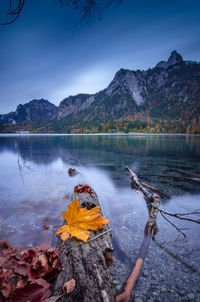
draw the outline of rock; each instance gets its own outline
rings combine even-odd
[[[161,287],[161,292],[166,292],[168,290],[164,287]]]
[[[143,302],[143,300],[139,297],[137,297],[137,299],[136,297],[134,301],[137,302]]]
[[[75,114],[80,111],[88,108],[92,103],[95,100],[93,95],[85,94],[79,94],[75,96],[70,96],[66,98],[61,102],[57,111],[55,117],[57,120],[60,120],[70,115],[71,114]]]
[[[190,294],[187,294],[188,299],[189,299],[193,301],[195,299],[195,295],[192,293],[188,293]]]

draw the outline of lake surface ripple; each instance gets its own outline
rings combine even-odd
[[[66,210],[69,203],[74,186],[80,183],[85,183],[93,187],[97,193],[104,214],[107,218],[112,220],[111,227],[115,261],[111,269],[115,291],[119,292],[130,272],[135,261],[142,241],[144,229],[148,216],[147,207],[142,195],[137,193],[131,189],[129,176],[123,171],[126,164],[133,169],[143,181],[158,188],[163,194],[161,208],[169,212],[176,213],[190,212],[200,208],[200,136],[168,135],[70,135],[0,135],[0,200],[1,204],[0,227],[0,238],[5,239],[13,246],[28,247],[46,241],[51,241],[52,231],[42,229],[44,224],[53,225],[62,224],[60,210]],[[187,236],[185,241],[172,225],[158,215],[157,219],[158,233],[151,243],[139,280],[134,291],[134,297],[140,301],[195,301],[200,302],[200,225],[175,219],[170,220],[179,227],[184,229]],[[74,178],[69,178],[67,172],[70,167],[76,168],[81,174]]]

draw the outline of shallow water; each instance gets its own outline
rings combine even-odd
[[[123,171],[126,164],[133,169],[144,182],[156,187],[163,193],[162,198],[161,208],[169,212],[190,212],[200,208],[200,136],[170,135],[76,135],[72,136],[56,135],[20,135],[1,135],[0,140],[0,200],[1,204],[0,227],[0,238],[8,240],[13,245],[25,247],[51,240],[52,232],[43,230],[43,224],[55,225],[60,224],[61,210],[66,210],[74,185],[85,183],[92,186],[97,193],[105,216],[112,221],[111,225],[113,236],[115,262],[111,270],[113,275],[116,292],[120,290],[122,283],[126,280],[136,258],[143,236],[144,229],[148,216],[146,205],[142,196],[131,189],[129,176]],[[188,237],[184,240],[168,222],[158,215],[157,222],[159,231],[155,241],[151,243],[139,281],[136,286],[134,293],[136,299],[140,298],[144,301],[200,301],[199,283],[200,279],[200,243],[199,239],[200,228],[198,224],[171,219],[179,228],[188,228],[185,232]],[[76,168],[81,174],[74,178],[69,178],[67,172],[70,167]]]

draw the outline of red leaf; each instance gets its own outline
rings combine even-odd
[[[7,298],[10,296],[13,290],[13,288],[8,282],[4,281],[3,280],[1,287],[1,292],[4,297]]]
[[[40,245],[35,247],[36,252],[41,251],[45,251],[49,249],[50,247],[49,243],[44,243],[40,244]]]
[[[50,288],[50,284],[43,279],[38,279],[25,286],[25,287],[21,289],[17,289],[13,298],[13,301],[18,302],[28,302],[26,301],[35,302],[39,302],[43,301],[48,298],[51,294]]]
[[[0,266],[1,268],[4,264],[6,260],[6,258],[1,256],[0,257]]]
[[[44,252],[38,252],[36,256],[33,260],[31,264],[33,270],[36,272],[38,277],[43,277],[52,270],[48,263],[48,261],[47,257]]]
[[[74,188],[74,192],[81,193],[89,193],[92,197],[94,196],[94,192],[90,186],[81,184],[82,185],[75,186]]]
[[[53,261],[52,266],[52,268],[56,268],[59,261],[59,258],[57,258]]]
[[[25,287],[27,284],[27,279],[25,278],[23,279],[21,279],[17,282],[16,289],[20,289]]]
[[[46,224],[44,224],[43,227],[45,230],[49,229],[50,227]]]
[[[17,250],[14,248],[8,248],[6,249],[5,249],[2,251],[3,255],[7,255],[12,253]]]
[[[40,278],[36,280],[35,280],[32,282],[30,283],[35,283],[40,285],[45,288],[49,288],[50,287],[50,283],[43,279],[44,278]]]
[[[33,249],[25,250],[18,248],[7,248],[1,251],[0,258],[0,295],[3,299],[3,301],[14,302],[21,302],[25,301],[34,302],[38,302],[46,300],[51,294],[50,287],[50,283],[41,278],[45,277],[48,281],[56,278],[58,272],[61,268],[61,264],[59,261],[59,255],[60,249],[53,250],[48,243],[45,243],[40,245]]]
[[[21,252],[22,259],[26,261],[27,262],[31,263],[33,258],[37,255],[36,254],[35,250],[31,249],[27,250]]]
[[[11,269],[5,270],[7,269],[3,269],[3,276],[5,280],[6,278],[6,280],[12,276],[14,275],[12,270]]]
[[[7,240],[0,240],[0,249],[5,249],[9,248],[9,244],[5,241]]]
[[[18,262],[15,266],[14,271],[18,274],[24,276],[28,276],[30,272],[30,264],[25,262]]]
[[[74,289],[76,284],[76,280],[74,278],[70,280],[65,283],[63,287],[63,291],[68,294],[72,292]]]

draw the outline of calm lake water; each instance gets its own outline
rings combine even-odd
[[[122,284],[126,279],[132,268],[142,241],[144,228],[149,215],[142,194],[138,194],[131,189],[129,176],[123,171],[126,164],[138,174],[141,180],[159,189],[163,194],[161,208],[169,212],[176,213],[190,212],[200,208],[200,136],[170,135],[35,135],[0,135],[0,200],[1,204],[0,227],[0,238],[8,240],[11,245],[25,247],[34,245],[51,240],[52,231],[42,229],[44,224],[54,225],[61,224],[61,210],[66,210],[74,186],[80,183],[85,183],[93,187],[97,193],[104,214],[107,218],[112,220],[111,226],[113,235],[114,254],[115,260],[112,270],[116,292],[120,290]],[[184,228],[187,238],[183,239],[176,229],[165,220],[159,214],[157,218],[158,234],[150,246],[141,275],[134,292],[135,298],[144,301],[200,301],[200,225],[175,219],[169,219],[180,228]],[[74,178],[69,178],[67,172],[70,167],[76,168],[81,174]]]

